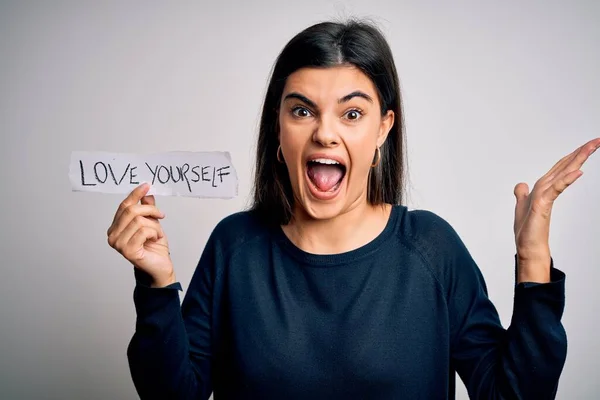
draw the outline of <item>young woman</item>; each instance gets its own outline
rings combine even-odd
[[[167,239],[158,221],[164,217],[144,184],[133,191],[120,205],[108,233],[108,243],[134,264],[137,283],[134,295],[138,323],[127,352],[133,380],[141,398],[182,399],[207,399],[213,391],[216,399],[453,399],[456,371],[473,399],[553,399],[566,356],[566,336],[561,321],[564,303],[564,274],[553,266],[548,241],[550,211],[557,196],[583,173],[579,169],[600,143],[596,138],[561,160],[529,190],[524,182],[515,187],[516,283],[512,324],[505,331],[488,296],[482,274],[456,232],[445,220],[430,211],[408,210],[402,204],[404,168],[403,126],[398,78],[389,46],[377,29],[362,22],[316,24],[295,36],[278,57],[265,99],[259,135],[253,209],[223,218],[210,236],[181,306]]]

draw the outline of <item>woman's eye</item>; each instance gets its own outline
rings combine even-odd
[[[362,117],[362,113],[358,110],[350,110],[345,114],[345,118],[352,121],[360,119]]]
[[[293,115],[297,117],[304,118],[310,116],[310,111],[303,107],[297,107],[292,110]]]

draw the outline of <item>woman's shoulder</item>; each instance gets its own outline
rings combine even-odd
[[[452,285],[460,280],[474,285],[478,284],[480,277],[479,269],[466,245],[450,222],[439,214],[430,210],[418,209],[409,210],[405,209],[399,228],[398,238],[406,248],[416,256],[441,286],[445,294]]]
[[[402,234],[412,239],[426,238],[428,236],[447,232],[453,229],[448,221],[437,213],[427,209],[410,209],[405,206],[397,206],[401,208],[401,217],[400,226]]]
[[[454,255],[457,252],[464,253],[466,249],[462,240],[456,230],[450,222],[439,214],[433,211],[425,209],[414,209],[410,210],[405,207],[402,219],[399,228],[401,238],[417,251],[427,258],[435,258]]]
[[[245,210],[241,211],[238,211],[231,214],[225,216],[220,220],[216,226],[216,228],[223,229],[228,229],[236,227],[246,227],[252,229],[259,229],[262,224],[258,223],[261,222],[256,214],[253,210]]]
[[[211,240],[217,242],[222,246],[233,248],[258,238],[266,237],[270,232],[270,228],[258,217],[254,211],[250,210],[245,210],[233,213],[222,218],[215,227],[211,235]]]

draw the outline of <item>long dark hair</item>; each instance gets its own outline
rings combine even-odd
[[[399,204],[403,201],[405,170],[404,155],[404,123],[398,76],[390,47],[381,32],[373,25],[366,22],[353,20],[345,23],[325,22],[316,24],[302,31],[290,40],[277,58],[267,90],[261,117],[257,147],[253,205],[252,210],[258,214],[262,220],[272,224],[287,224],[292,217],[294,198],[286,165],[277,161],[278,137],[278,110],[287,77],[300,68],[309,67],[328,67],[350,64],[358,68],[372,80],[378,92],[382,116],[390,109],[395,113],[395,121],[381,150],[381,160],[377,167],[371,169],[367,198],[370,203],[376,205],[384,203]]]

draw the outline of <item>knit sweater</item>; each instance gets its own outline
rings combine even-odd
[[[341,254],[321,255],[308,253],[295,246],[279,227],[267,227],[249,210],[225,217],[211,233],[181,304],[179,282],[164,288],[149,288],[146,277],[138,270],[134,298],[137,315],[136,329],[127,351],[132,378],[141,399],[208,399],[213,391],[215,400],[228,399],[428,399],[454,399],[455,373],[459,374],[472,399],[554,399],[566,356],[566,335],[561,320],[564,307],[565,274],[551,265],[551,283],[522,283],[515,285],[513,316],[505,330],[489,297],[481,271],[451,224],[432,212],[395,205],[385,228],[375,239],[361,247]]]

